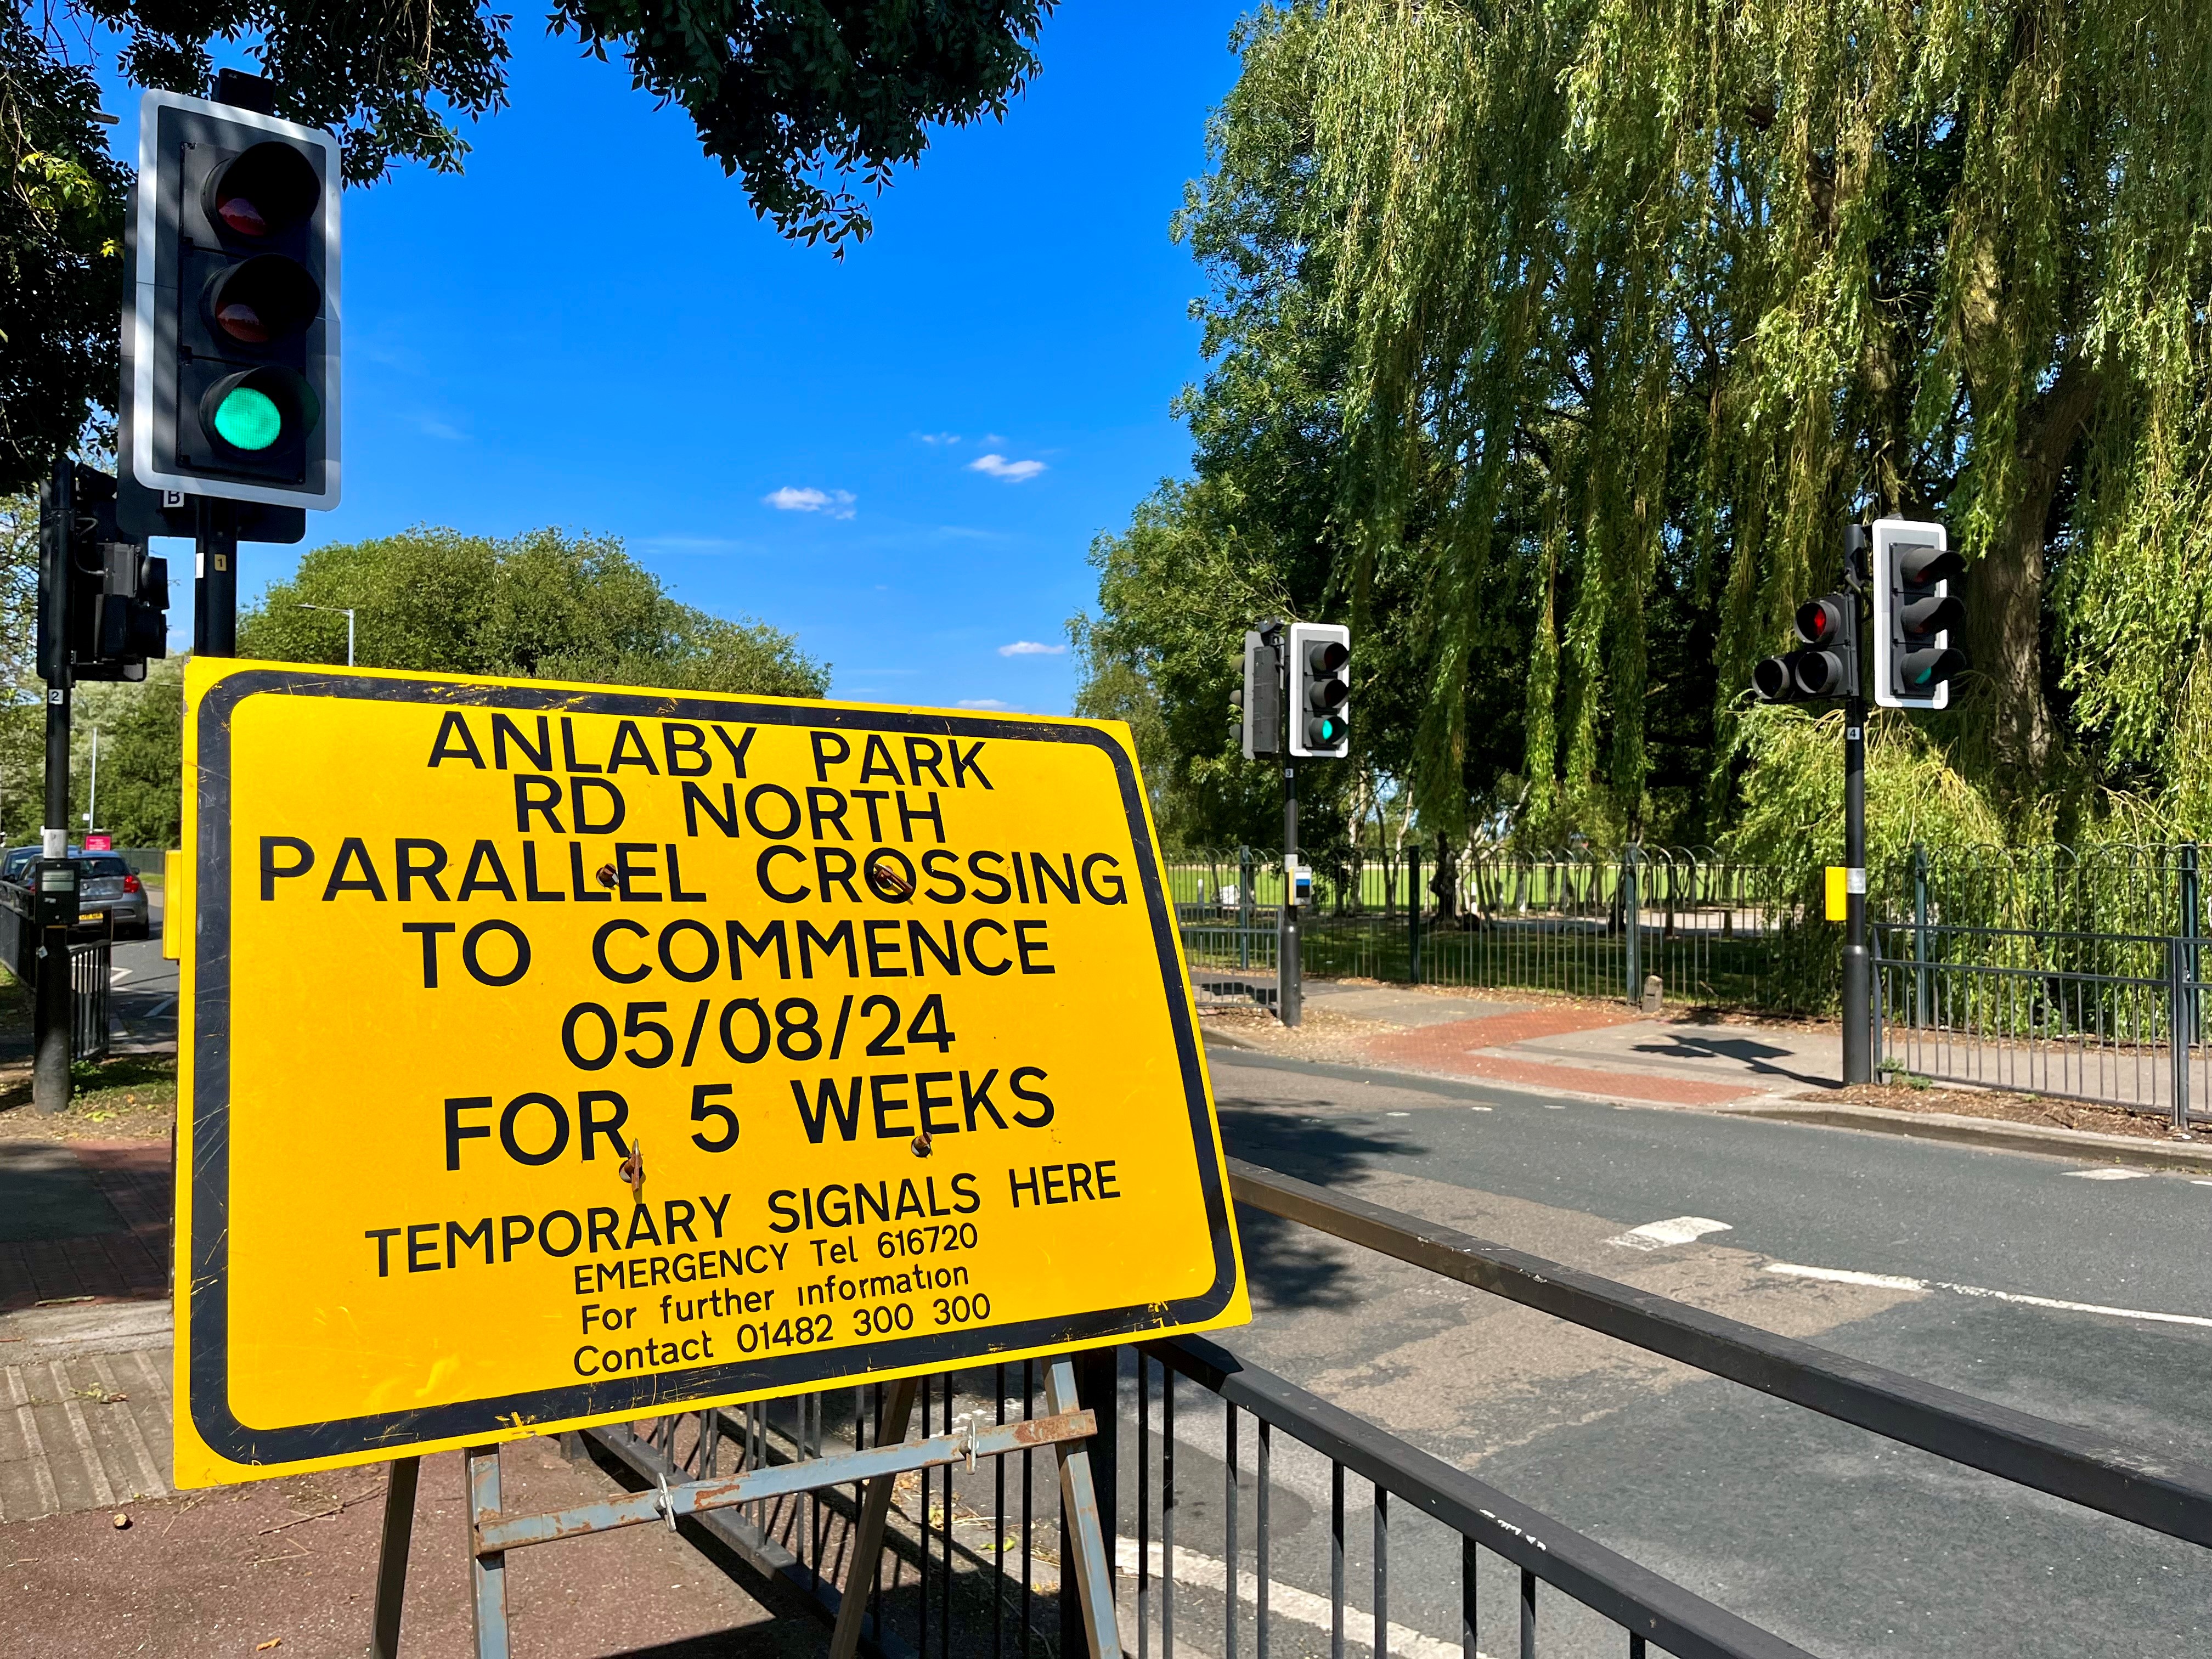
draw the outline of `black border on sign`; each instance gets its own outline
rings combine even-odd
[[[809,1383],[902,1368],[988,1362],[994,1352],[1091,1343],[1206,1322],[1228,1306],[1236,1289],[1236,1261],[1222,1168],[1215,1154],[1198,1040],[1182,986],[1173,925],[1134,769],[1123,748],[1092,727],[945,714],[752,702],[742,698],[380,678],[332,672],[255,668],[226,677],[202,698],[197,715],[197,866],[193,873],[196,968],[192,1038],[190,1406],[193,1424],[210,1449],[240,1465],[285,1463],[500,1432],[522,1421],[533,1426],[611,1413],[650,1415],[718,1396],[805,1389]],[[270,694],[426,703],[443,707],[596,714],[1092,745],[1110,757],[1120,787],[1152,929],[1164,1003],[1173,1027],[1217,1273],[1206,1291],[1166,1304],[1142,1304],[1060,1318],[797,1352],[737,1364],[631,1376],[335,1421],[255,1429],[233,1414],[228,1394],[229,1086],[232,719],[246,698]]]

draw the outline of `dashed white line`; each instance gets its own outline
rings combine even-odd
[[[2100,1167],[2091,1169],[2066,1171],[2067,1175],[2073,1178],[2106,1182],[2148,1178],[2153,1172],[2146,1170],[2114,1167]]]
[[[1877,1288],[1919,1292],[1942,1291],[1970,1297],[2035,1307],[2156,1322],[2212,1328],[2212,1317],[2130,1309],[2004,1291],[1982,1287],[1896,1275],[1887,1275],[1784,1262],[1769,1262],[1765,1271],[1785,1276]]]
[[[1646,1251],[1686,1243],[1707,1234],[1733,1230],[1729,1224],[1698,1216],[1683,1216],[1639,1225],[1604,1242],[1616,1246]]]
[[[1328,1598],[1270,1579],[1267,1585],[1269,1613],[1322,1631],[1333,1628],[1333,1608]],[[1462,1659],[1460,1644],[1444,1642],[1392,1621],[1386,1621],[1389,1653],[1411,1659]],[[1174,1583],[1224,1593],[1229,1581],[1224,1562],[1177,1547],[1174,1552]],[[1373,1616],[1347,1606],[1343,1613],[1346,1644],[1371,1648],[1375,1644]],[[1140,1559],[1136,1540],[1118,1537],[1115,1543],[1116,1569],[1133,1578]],[[1240,1568],[1235,1589],[1238,1601],[1257,1606],[1257,1576]],[[1155,1542],[1146,1547],[1145,1555],[1155,1584],[1165,1576],[1165,1551]]]

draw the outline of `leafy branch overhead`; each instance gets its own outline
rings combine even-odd
[[[118,246],[128,173],[110,156],[84,51],[97,29],[121,38],[120,70],[137,86],[206,94],[223,47],[240,47],[276,85],[278,113],[339,134],[348,181],[366,185],[406,161],[458,172],[470,150],[460,126],[506,106],[511,15],[486,5],[401,0],[375,6],[331,6],[312,0],[62,0],[34,12],[21,5],[0,21],[0,180],[8,194],[0,240],[0,490],[23,487],[79,438],[92,411],[112,406],[121,268]],[[638,88],[687,112],[704,152],[740,180],[752,207],[785,235],[838,247],[870,232],[867,198],[925,150],[932,127],[1001,114],[1038,65],[1031,45],[1054,0],[558,0],[547,25],[601,58],[619,55]]]
[[[1115,578],[1189,537],[1256,561],[1249,585],[1279,584],[1299,616],[1348,620],[1361,635],[1356,732],[1375,766],[1408,786],[1429,830],[1709,841],[1731,833],[1761,793],[1815,752],[1746,717],[1748,665],[1782,641],[1794,605],[1837,580],[1842,524],[1884,514],[1943,520],[1971,562],[1965,695],[1894,752],[1951,769],[2015,832],[2082,836],[2124,823],[2212,833],[2212,8],[2199,1],[1747,0],[1723,7],[1598,0],[1300,0],[1260,8],[1240,34],[1244,71],[1212,127],[1213,165],[1176,224],[1205,270],[1207,374],[1185,397],[1197,478],[1151,501],[1107,550],[1093,647],[1148,681],[1189,778],[1236,770],[1222,708],[1236,667],[1235,617],[1188,647],[1140,623],[1178,599]],[[1194,793],[1186,806],[1218,838],[1251,832]]]

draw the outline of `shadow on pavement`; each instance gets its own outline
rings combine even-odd
[[[1429,1148],[1403,1135],[1372,1130],[1339,1119],[1315,1117],[1293,1109],[1261,1107],[1224,1098],[1217,1103],[1225,1150],[1235,1156],[1318,1184],[1338,1184],[1382,1157],[1418,1155]],[[1359,1304],[1353,1276],[1338,1246],[1310,1229],[1244,1206],[1237,1214],[1253,1300],[1261,1308],[1347,1311]]]
[[[1669,1034],[1665,1042],[1636,1043],[1633,1052],[1663,1058],[1717,1059],[1735,1062],[1755,1075],[1779,1076],[1815,1085],[1835,1086],[1835,1078],[1815,1072],[1802,1072],[1770,1062],[1777,1056],[1793,1057],[1796,1051],[1749,1038],[1713,1038]]]

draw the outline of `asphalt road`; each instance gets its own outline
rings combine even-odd
[[[1808,1127],[1565,1101],[1479,1085],[1417,1083],[1218,1050],[1211,1056],[1227,1143],[1236,1155],[2027,1411],[2211,1462],[2212,1291],[2203,1271],[2212,1185],[2175,1176],[2088,1179],[2061,1160]],[[1249,1212],[1243,1224],[1257,1317],[1228,1345],[1818,1654],[2202,1654],[2212,1635],[2212,1601],[2202,1551],[2002,1482]],[[1457,1542],[1421,1516],[1393,1515],[1389,1613],[1401,1653],[1458,1638]],[[1294,1591],[1328,1592],[1327,1467],[1276,1440],[1271,1578]],[[1185,1387],[1177,1543],[1205,1558],[1222,1553],[1223,1427]],[[1626,1638],[1550,1596],[1540,1598],[1540,1652],[1620,1654]],[[1502,1570],[1481,1583],[1480,1646],[1492,1656],[1519,1651],[1514,1583]],[[1195,1583],[1179,1592],[1178,1635],[1200,1653],[1221,1652],[1223,1597]],[[1348,1574],[1359,1605],[1368,1605],[1372,1512],[1356,1478],[1347,1494]],[[1684,1218],[1726,1228],[1642,1250],[1611,1242],[1630,1229]],[[1274,1652],[1328,1652],[1326,1628],[1279,1619]],[[2199,1326],[2024,1304],[1983,1291],[2205,1319]],[[1774,1272],[1775,1264],[1968,1287],[1917,1290]],[[1135,1518],[1124,1449],[1124,1526]]]
[[[176,1034],[176,1000],[179,986],[179,963],[164,958],[161,952],[162,895],[157,890],[151,893],[150,936],[145,940],[117,940],[112,947],[110,990],[113,1040],[118,1050],[173,1044]]]

